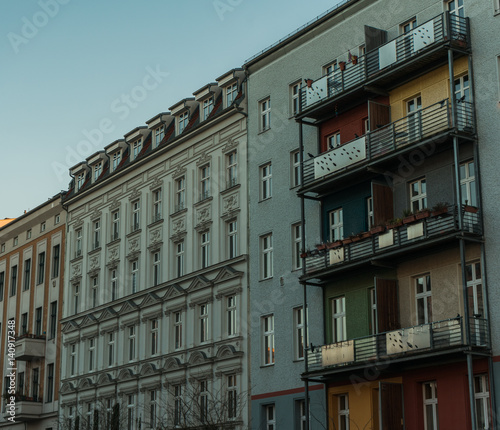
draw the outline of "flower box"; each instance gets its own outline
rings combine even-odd
[[[403,218],[403,224],[408,224],[414,222],[416,218],[415,219],[415,215],[410,215],[408,216]]]
[[[416,221],[417,220],[418,220],[426,218],[430,216],[430,211],[428,210],[424,210],[415,214]]]
[[[479,209],[477,207],[468,205],[465,205],[464,208],[465,212],[473,213],[477,213]]]
[[[377,225],[379,226],[375,226],[370,229],[370,233],[373,234],[371,235],[383,232],[385,229],[385,227],[381,225]]]

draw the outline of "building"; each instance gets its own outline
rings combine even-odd
[[[60,416],[67,428],[98,423],[107,426],[118,424],[127,429],[201,425],[205,423],[231,423],[244,429],[248,424],[249,358],[247,319],[249,307],[247,237],[246,107],[245,74],[241,69],[234,69],[194,93],[194,97],[179,101],[166,113],[161,113],[72,168],[69,172],[74,179],[63,201],[68,213],[68,246],[67,277],[62,325],[64,342]]]
[[[66,214],[61,205],[61,200],[59,194],[41,205],[4,225],[0,230],[0,340],[0,367],[3,377],[0,382],[3,398],[0,428],[17,429],[56,429],[59,401],[59,385],[61,370],[60,352],[61,342],[60,327],[58,323],[62,308],[62,297],[64,281],[65,229]]]

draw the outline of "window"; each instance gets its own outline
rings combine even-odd
[[[339,147],[341,144],[341,136],[339,131],[337,132],[332,134],[327,137],[328,148],[331,149],[333,149]]]
[[[416,294],[417,325],[426,324],[432,322],[432,305],[431,284],[431,280],[430,275],[426,275],[419,277],[415,278]]]
[[[334,61],[324,66],[323,67],[323,75],[330,75],[334,73],[334,72],[338,70],[338,66],[337,61]]]
[[[15,238],[14,236],[13,242],[13,246],[17,246],[18,244],[18,236],[16,236]]]
[[[135,428],[134,417],[135,401],[135,397],[132,393],[131,395],[128,395],[127,410],[127,430],[134,430]]]
[[[270,365],[274,364],[275,360],[274,332],[274,315],[263,316],[262,319],[263,347],[263,354],[262,358],[263,362],[263,365]]]
[[[136,356],[136,352],[135,345],[136,341],[135,326],[129,326],[128,329],[128,357],[129,361],[135,360]]]
[[[83,186],[85,182],[85,173],[83,172],[79,174],[78,173],[77,180],[77,184],[76,191],[79,191]],[[45,227],[43,230],[40,231],[44,231]]]
[[[333,343],[336,343],[344,341],[347,339],[346,330],[346,324],[345,301],[345,297],[341,296],[343,297],[338,297],[331,300],[332,322],[332,339]]]
[[[115,171],[118,167],[120,163],[121,159],[121,151],[118,151],[112,154],[112,171]]]
[[[1,253],[5,252],[5,243],[2,243],[0,246],[0,252],[3,252]]]
[[[136,293],[138,288],[139,274],[139,268],[138,261],[136,260],[131,263],[131,284],[132,294]]]
[[[154,132],[154,148],[156,148],[159,146],[165,135],[165,130],[163,125],[161,126],[156,128]]]
[[[305,400],[298,400],[297,399],[296,404],[297,424],[295,428],[299,430],[306,430],[306,409]]]
[[[117,295],[118,282],[117,277],[117,271],[118,270],[114,269],[112,270],[111,271],[111,299],[112,301],[116,300],[118,296]]]
[[[405,22],[400,25],[400,34],[404,34],[407,33],[416,27],[417,27],[417,22],[415,17],[414,17],[409,20]]]
[[[174,313],[174,348],[177,350],[181,348],[183,344],[182,339],[182,313],[179,311]]]
[[[297,223],[292,225],[292,256],[293,260],[292,265],[293,270],[297,270],[302,268],[302,260],[301,256],[302,242],[302,227],[301,223]]]
[[[187,111],[179,115],[178,120],[178,133],[180,134],[184,131],[188,124],[189,112]]]
[[[500,12],[500,0],[495,0],[495,13],[496,13]]]
[[[299,149],[295,151],[291,152],[291,164],[290,162],[291,170],[291,188],[296,187],[301,185],[300,159],[300,154]]]
[[[82,252],[82,229],[78,229],[75,233],[75,258],[81,256]]]
[[[228,410],[227,414],[229,419],[236,418],[237,414],[237,384],[236,375],[227,375],[227,410]]]
[[[177,426],[181,424],[182,408],[182,386],[180,385],[175,385],[173,390],[174,398],[174,425]]]
[[[39,368],[37,367],[32,370],[32,396],[34,401],[38,401],[39,385]]]
[[[111,422],[113,410],[113,403],[111,398],[107,398],[109,399],[106,399],[106,424],[108,428],[111,428]]]
[[[265,414],[266,430],[275,430],[276,428],[275,407],[274,403],[273,405],[268,405],[264,407],[265,411]]]
[[[27,291],[28,290],[30,286],[31,270],[31,259],[27,259],[24,263],[24,276],[23,291]]]
[[[44,222],[43,221],[40,225],[40,232],[44,232],[46,228],[46,223]]]
[[[14,296],[16,294],[17,290],[17,274],[18,266],[16,265],[11,267],[11,281],[10,296]]]
[[[119,237],[119,222],[120,220],[119,211],[114,211],[111,216],[112,218],[112,228],[111,241],[117,240]]]
[[[200,417],[200,421],[203,423],[207,422],[208,414],[208,381],[202,379],[199,383],[199,390],[200,394],[199,395]]]
[[[264,131],[270,128],[271,114],[271,109],[270,98],[268,98],[260,102],[260,117],[261,121],[260,126],[260,131]]]
[[[52,268],[52,278],[55,278],[59,276],[60,264],[60,245],[58,244],[53,247]]]
[[[491,429],[490,397],[489,394],[489,383],[487,375],[474,375],[474,394],[476,410],[476,429]]]
[[[370,299],[370,334],[373,335],[377,333],[377,315],[376,298],[376,294],[375,287],[374,289],[373,287],[369,289]]]
[[[175,244],[175,250],[176,252],[175,257],[176,277],[180,277],[184,275],[184,241],[181,241]]]
[[[76,361],[77,357],[76,348],[76,344],[74,343],[72,344],[71,344],[69,348],[70,354],[70,376],[74,376],[76,373],[77,368],[76,367]]]
[[[42,252],[38,254],[38,269],[37,284],[42,284],[44,281],[45,258],[45,252]]]
[[[110,332],[107,336],[108,350],[108,366],[112,366],[115,362],[114,353],[114,349],[115,339],[114,332]]]
[[[330,242],[334,242],[340,240],[344,238],[343,231],[343,212],[342,208],[338,208],[328,213],[329,219],[329,230],[330,236],[329,238]]]
[[[199,330],[200,337],[199,335],[200,343],[208,342],[209,338],[209,323],[208,306],[207,304],[203,304],[199,306]]]
[[[91,278],[91,283],[92,287],[91,294],[91,299],[92,307],[94,308],[98,306],[98,277],[96,276]]]
[[[140,226],[140,202],[141,201],[137,200],[132,203],[132,232],[139,230]]]
[[[93,337],[88,339],[88,358],[89,356],[88,365],[88,370],[90,371],[94,371],[95,369],[96,355],[96,339]]]
[[[23,313],[21,316],[21,335],[24,335],[28,333],[28,313]]]
[[[73,285],[73,313],[76,314],[79,312],[79,291],[80,293],[79,284],[77,283]]]
[[[149,393],[149,425],[151,429],[156,428],[157,405],[157,391],[155,390],[150,390]]]
[[[350,426],[349,411],[349,403],[348,394],[342,394],[338,396],[338,406],[339,426],[339,430],[349,430]]]
[[[227,238],[228,254],[228,258],[231,259],[237,257],[238,253],[237,229],[237,223],[236,219],[231,221],[227,222]]]
[[[427,206],[426,183],[426,179],[421,179],[414,182],[410,183],[410,203],[412,212],[414,213],[428,207]]]
[[[25,373],[23,372],[19,372],[18,377],[18,383],[17,390],[21,396],[25,394]],[[6,385],[9,386],[9,384]]]
[[[461,194],[462,204],[474,206],[478,206],[476,190],[475,171],[475,166],[474,161],[470,161],[464,163],[460,165],[460,178]]]
[[[132,156],[133,154],[132,160],[135,160],[139,155],[142,149],[142,139],[139,139],[132,143]]]
[[[454,14],[457,15],[461,17],[465,17],[465,14],[463,0],[452,0],[447,2],[447,6],[450,13],[450,14]]]
[[[422,128],[421,116],[422,104],[422,100],[420,95],[406,101],[407,124],[408,134],[408,138],[409,142],[418,140],[421,136]],[[406,49],[410,50],[410,46]],[[407,38],[408,42],[411,39]]]
[[[424,426],[425,430],[439,430],[438,408],[437,389],[437,384],[436,380],[435,381],[423,383],[423,396],[424,418]]]
[[[93,248],[94,250],[99,248],[100,246],[100,221],[99,219],[93,222]]]
[[[156,252],[154,253],[153,254],[153,276],[152,282],[153,280],[153,286],[157,286],[161,281],[160,270],[160,265],[161,261],[160,260],[160,252]]]
[[[162,195],[161,188],[157,190],[153,191],[153,217],[152,222],[160,221],[161,217],[161,205]]]
[[[92,404],[89,402],[87,403],[86,404],[86,410],[87,408],[86,416],[87,428],[89,429],[93,428],[92,424],[93,412],[92,408],[93,408]]]
[[[471,333],[471,343],[475,345],[482,345],[486,344],[486,335],[481,319],[485,317],[481,268],[480,262],[476,262],[467,264],[465,269],[466,275],[469,316],[471,319],[470,329]]]
[[[35,321],[34,334],[37,336],[41,336],[42,334],[42,307],[38,307],[35,311]]]
[[[260,168],[261,184],[261,200],[269,199],[272,195],[272,166],[270,162]]]
[[[226,107],[228,107],[233,103],[237,96],[238,92],[238,87],[237,83],[232,84],[227,87],[226,88]]]
[[[151,350],[150,348],[151,355],[155,355],[158,354],[159,350],[159,324],[158,319],[153,319],[151,320],[150,321],[150,340]]]
[[[200,168],[200,201],[207,199],[210,195],[210,165],[205,165]]]
[[[291,85],[290,86],[290,112],[292,116],[294,116],[299,112],[300,104],[300,88],[301,86],[300,81]]]
[[[368,229],[371,229],[375,224],[374,218],[373,203],[373,199],[371,196],[366,199],[367,217],[367,223]]]
[[[0,301],[3,301],[4,296],[4,292],[5,276],[5,272],[3,271],[4,272],[0,272]]]
[[[273,277],[273,239],[272,234],[268,234],[261,237],[261,279],[267,279]]]
[[[100,176],[102,172],[102,162],[98,162],[100,163],[96,163],[93,168],[94,172],[94,182],[97,181]]]
[[[230,188],[236,185],[237,183],[237,153],[236,151],[232,151],[226,155],[227,175],[227,183],[226,188]]]
[[[233,336],[237,334],[237,325],[236,327],[237,316],[236,297],[233,295],[226,297],[226,309],[227,323],[226,321],[227,327],[227,336]]]
[[[54,339],[56,337],[57,325],[57,301],[55,301],[50,303],[50,322],[49,327],[50,339]]]
[[[300,360],[304,359],[304,316],[303,307],[298,307],[293,309],[294,334],[294,360]]]
[[[209,266],[210,264],[210,235],[209,231],[207,231],[200,234],[200,244],[201,264],[201,268],[205,268]]]
[[[180,178],[178,178],[175,182],[175,191],[176,189],[175,206],[174,211],[176,212],[184,209],[185,205],[185,178],[184,176]]]
[[[358,53],[359,57],[360,57],[366,54],[366,48],[364,44],[363,44],[361,45],[360,45],[358,49]]]
[[[48,403],[53,401],[54,380],[54,364],[52,363],[47,365],[47,389],[46,402]]]
[[[27,229],[26,235],[26,239],[31,239],[32,235],[32,231],[30,228],[28,231]]]
[[[209,116],[213,109],[214,105],[214,98],[212,97],[209,98],[203,101],[203,120],[207,120]]]

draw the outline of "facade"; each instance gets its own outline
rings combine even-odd
[[[147,122],[71,169],[74,180],[63,201],[68,213],[68,246],[67,277],[62,328],[64,342],[60,416],[63,428],[88,425],[119,426],[126,429],[149,428],[181,428],[206,424],[232,423],[239,429],[248,426],[249,350],[247,331],[248,293],[246,145],[246,109],[245,76],[241,69],[235,69],[195,92],[193,98],[184,99]]]
[[[4,225],[0,230],[0,320],[1,328],[0,365],[3,377],[0,382],[3,400],[0,428],[11,429],[56,429],[59,399],[61,333],[58,322],[62,309],[62,297],[64,281],[65,229],[66,214],[62,207],[60,196],[57,195],[36,208]]]

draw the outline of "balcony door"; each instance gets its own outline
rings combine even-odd
[[[455,103],[457,114],[457,125],[458,129],[463,131],[466,130],[472,126],[472,112],[470,106],[470,86],[468,74],[457,78],[454,81],[454,89]]]
[[[379,416],[380,430],[404,430],[404,417],[403,394],[403,385],[398,383],[379,382]]]
[[[486,343],[486,331],[482,323],[485,317],[484,310],[483,290],[482,281],[481,266],[480,261],[466,265],[467,293],[468,298],[469,316],[471,323],[470,327],[471,333],[471,343],[475,345],[482,345]]]
[[[393,206],[393,192],[391,188],[388,184],[381,181],[373,181],[371,184],[372,208],[372,213],[373,225],[375,226],[386,223],[386,222],[394,217]]]
[[[396,280],[385,279],[379,278],[375,278],[376,311],[376,329],[377,333],[383,333],[389,331],[400,329],[398,292],[398,284]]]
[[[415,142],[420,139],[421,135],[421,115],[422,103],[421,96],[419,95],[407,101],[406,104],[407,124],[409,143]]]

